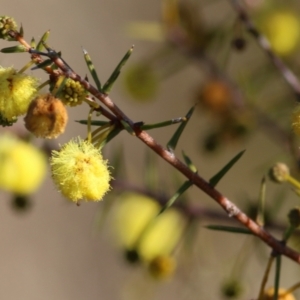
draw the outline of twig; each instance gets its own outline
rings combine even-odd
[[[243,23],[248,31],[257,41],[260,46],[266,53],[270,58],[273,63],[283,76],[295,93],[298,101],[300,101],[300,82],[297,77],[285,64],[272,50],[269,42],[267,38],[258,31],[251,19],[245,10],[240,3],[242,1],[234,0],[229,0],[236,11],[240,19]]]
[[[217,202],[225,211],[229,217],[233,217],[250,230],[255,235],[271,247],[275,252],[286,256],[300,264],[300,254],[281,243],[268,232],[245,214],[233,203],[214,188],[210,184],[197,174],[193,172],[172,153],[160,145],[146,132],[140,129],[141,128],[126,116],[126,115],[107,95],[100,92],[92,85],[71,69],[59,56],[48,56],[66,76],[81,83],[92,95],[103,103],[121,122],[125,122],[130,126],[137,137],[167,162],[188,178],[191,182]]]

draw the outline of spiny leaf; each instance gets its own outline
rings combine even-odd
[[[93,126],[101,126],[105,125],[109,123],[109,121],[93,120],[91,120],[90,124]],[[77,122],[81,124],[86,125],[88,124],[88,120],[78,120],[74,121]]]
[[[86,50],[84,49],[83,48],[84,58],[85,60],[88,68],[91,74],[96,85],[98,90],[101,91],[101,83],[98,76],[95,68],[93,64],[90,56]]]
[[[48,59],[38,64],[33,68],[31,69],[34,70],[39,69],[43,69],[47,67],[53,63],[51,59]]]
[[[134,130],[130,127],[128,123],[123,120],[121,120],[121,123],[126,131],[132,135],[136,135],[135,134]]]
[[[115,69],[107,81],[104,85],[102,91],[103,93],[108,94],[110,91],[114,83],[118,77],[120,73],[122,68],[125,64],[129,58],[133,50],[133,46],[132,46],[125,55]]]
[[[188,122],[188,121],[192,115],[195,107],[194,105],[188,112],[186,116],[185,115],[186,121],[186,122],[181,123],[177,130],[176,130],[174,134],[170,140],[167,144],[167,147],[169,151],[171,151],[175,150],[176,147],[180,137]]]
[[[275,270],[274,287],[274,298],[272,299],[278,299],[279,290],[280,286],[280,282],[281,268],[281,255],[277,255],[276,258]]]
[[[259,199],[258,210],[256,218],[256,222],[261,226],[264,226],[265,222],[265,216],[264,218],[265,210],[265,206],[266,188],[266,179],[264,176],[261,182]]]
[[[209,180],[209,182],[214,188],[218,183],[223,177],[231,168],[241,157],[244,154],[245,150],[244,150],[240,152],[232,159],[216,174]]]
[[[147,130],[159,128],[168,126],[176,124],[185,122],[187,121],[186,117],[179,117],[181,118],[177,118],[162,122],[153,124],[143,124],[141,127],[142,130]]]
[[[249,234],[253,234],[249,229],[238,227],[227,226],[219,225],[208,225],[204,227],[211,230],[219,231],[223,231],[233,233]]]
[[[109,131],[107,135],[99,145],[96,146],[99,146],[101,148],[102,148],[122,131],[122,128],[117,127],[116,126],[113,130]]]
[[[38,43],[37,47],[36,48],[37,51],[40,51],[44,49],[44,44],[48,38],[50,34],[50,30],[49,30],[45,32],[42,37]]]
[[[16,45],[18,46],[15,46],[3,48],[1,50],[2,53],[20,53],[27,52],[27,50],[25,46],[21,45]]]
[[[196,167],[191,160],[185,153],[186,152],[182,151],[183,159],[184,157],[185,162],[189,168],[189,169],[195,173],[197,172],[197,168]]]
[[[24,37],[24,29],[22,24],[21,23],[20,32],[19,30],[19,35],[22,37]]]
[[[30,44],[31,49],[32,48],[36,48],[36,43],[34,38],[32,38]]]
[[[167,208],[171,207],[175,202],[187,189],[193,185],[194,184],[190,181],[185,181],[182,185],[176,192],[167,202],[161,209],[158,215],[159,215],[164,212]]]

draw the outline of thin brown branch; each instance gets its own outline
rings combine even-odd
[[[269,42],[267,38],[262,34],[258,30],[249,16],[246,11],[241,4],[241,1],[235,0],[230,0],[233,7],[236,11],[240,19],[243,23],[248,31],[257,41],[257,42],[270,58],[275,67],[279,70],[286,81],[294,91],[299,102],[300,100],[300,82],[296,75],[289,69],[286,65],[272,50]]]
[[[147,132],[140,130],[140,128],[135,126],[133,121],[132,121],[118,108],[108,96],[101,93],[88,82],[83,79],[77,74],[69,70],[60,59],[55,62],[62,70],[68,72],[69,77],[78,81],[85,86],[85,88],[111,110],[116,116],[130,125],[139,139],[160,156],[166,161],[189,179],[190,181],[213,199],[225,210],[229,217],[233,217],[236,219],[267,244],[275,251],[290,258],[300,264],[300,254],[286,246],[276,239],[268,232],[245,214],[233,203],[210,185],[210,184],[197,174],[194,173],[172,153],[157,143]]]
[[[250,230],[255,235],[271,247],[275,252],[283,255],[291,259],[300,264],[300,254],[283,244],[239,209],[236,205],[224,196],[201,177],[192,171],[172,153],[160,145],[146,132],[142,130],[131,120],[125,114],[108,96],[100,92],[92,85],[68,67],[62,59],[56,56],[51,58],[56,65],[69,77],[76,81],[80,82],[94,97],[98,99],[118,117],[120,121],[126,122],[132,129],[137,137],[138,138],[167,162],[175,168],[187,178],[196,186],[213,199],[223,208],[229,217],[233,217]]]

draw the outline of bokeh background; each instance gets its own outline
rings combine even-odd
[[[96,299],[221,299],[220,286],[225,279],[230,277],[232,266],[243,247],[249,250],[243,259],[241,275],[245,283],[243,299],[249,299],[257,295],[260,281],[268,254],[267,247],[241,236],[212,232],[201,229],[186,262],[180,265],[173,278],[165,282],[152,280],[144,269],[130,266],[124,259],[123,249],[119,249],[112,236],[112,224],[109,220],[99,229],[96,224],[102,204],[84,203],[79,207],[66,201],[56,190],[49,175],[40,189],[32,197],[33,207],[23,214],[11,208],[10,194],[1,191],[0,262],[0,295],[1,299],[45,300],[62,299],[67,300]],[[2,14],[13,16],[19,24],[23,24],[27,41],[33,36],[38,40],[46,30],[51,29],[49,43],[54,49],[62,51],[63,56],[76,72],[82,75],[88,73],[82,54],[81,46],[85,48],[91,56],[101,79],[105,80],[128,49],[134,44],[135,48],[128,65],[145,60],[161,47],[162,42],[142,40],[131,36],[126,29],[131,21],[161,22],[161,1],[140,1],[92,0],[80,1],[54,0],[32,1],[10,0],[2,7]],[[257,200],[261,177],[274,162],[288,157],[281,146],[275,143],[260,128],[249,138],[227,143],[218,153],[208,154],[201,147],[201,142],[213,124],[212,119],[207,113],[200,110],[195,113],[178,147],[178,153],[184,149],[199,168],[199,173],[206,178],[210,178],[230,159],[241,150],[246,149],[245,155],[219,185],[219,190],[239,205],[245,205],[246,199]],[[134,121],[157,122],[185,115],[188,110],[195,102],[194,92],[207,76],[199,64],[189,63],[163,80],[154,101],[139,103],[126,93],[122,84],[122,74],[111,93],[111,97]],[[108,157],[116,149],[123,147],[127,180],[138,186],[143,184],[145,154],[149,151],[140,141],[123,132],[119,137],[108,146],[105,153]],[[215,1],[203,10],[206,24],[216,24],[225,18],[234,24],[234,13],[227,1]],[[70,118],[66,133],[57,139],[57,144],[67,142],[71,137],[79,135],[85,137],[87,128],[72,121],[86,118],[89,109],[85,106],[69,110]],[[264,57],[256,45],[250,43],[249,50],[240,55],[236,55],[229,66],[229,70],[245,71],[243,61],[255,61],[255,56]],[[282,286],[291,286],[299,276],[299,268],[287,259],[283,259]],[[28,60],[26,54],[1,54],[0,61],[1,66],[22,67]],[[188,195],[194,202],[221,212],[217,205],[199,190],[192,188]],[[175,173],[169,166],[159,160],[161,183],[169,194],[175,191],[164,181]],[[154,136],[162,145],[169,140],[173,128],[152,131]],[[299,198],[287,189],[285,196],[289,202],[281,208],[286,216],[287,208],[298,204]],[[268,188],[268,200],[276,199],[279,189],[271,184]],[[288,111],[283,110],[278,118],[289,118]],[[42,78],[47,79],[41,71],[30,71]],[[21,119],[14,127],[21,131],[23,124]],[[0,48],[11,46],[6,41],[0,41]],[[266,101],[272,101],[268,93]],[[285,83],[280,81],[285,89]]]

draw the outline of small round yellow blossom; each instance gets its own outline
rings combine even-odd
[[[270,41],[272,49],[279,55],[288,55],[295,51],[299,45],[300,35],[300,26],[299,17],[293,11],[282,10],[278,11],[272,11],[267,15],[263,16],[262,23],[262,31]]]
[[[82,104],[82,103],[88,94],[88,93],[82,85],[78,82],[70,78],[69,77],[66,81],[64,86],[62,90],[59,94],[59,98],[67,105],[72,106],[76,106]]]
[[[156,217],[162,207],[153,199],[144,195],[135,193],[123,193],[120,197],[114,212],[114,232],[117,242],[126,249],[134,249],[138,252],[140,259],[149,262],[157,256],[169,256],[177,245],[183,232],[185,225],[185,221],[182,215],[175,209],[171,208],[167,210],[159,216]]]
[[[25,127],[37,137],[45,138],[50,139],[55,138],[64,132],[68,119],[68,115],[65,106],[60,99],[56,98],[50,94],[41,95],[34,99],[31,103],[28,109],[27,114],[24,119],[25,123]]]
[[[32,145],[25,142],[10,134],[2,134],[0,137],[0,188],[21,195],[25,195],[33,193],[40,185],[45,176],[46,170],[47,169],[46,158],[44,154]]]
[[[156,257],[150,261],[148,268],[151,275],[156,279],[161,280],[170,278],[170,276],[174,273],[176,266],[176,262],[173,257],[167,256],[158,256]]]
[[[60,151],[52,151],[52,156],[50,160],[53,180],[58,188],[65,197],[72,201],[77,203],[81,200],[90,201],[100,201],[110,188],[110,180],[111,178],[107,163],[103,158],[99,150],[94,145],[87,141],[84,141],[79,138],[70,141],[62,147]]]
[[[9,40],[14,40],[10,37],[9,32],[10,31],[16,31],[17,29],[17,25],[15,21],[12,17],[4,16],[0,16],[0,39]]]
[[[286,293],[286,290],[282,288],[279,288],[278,295],[278,300],[296,300],[292,293]],[[274,298],[274,291],[275,291],[273,287],[270,288],[264,292],[263,299],[264,300],[273,300]]]
[[[18,73],[14,68],[6,68],[0,67],[0,91],[1,89],[0,98],[0,113],[2,117],[8,121],[13,121],[17,117],[26,113],[28,108],[31,101],[37,94],[38,80],[37,78],[22,73]]]

